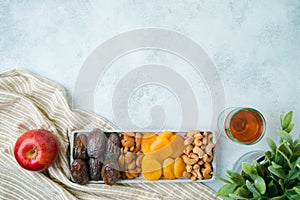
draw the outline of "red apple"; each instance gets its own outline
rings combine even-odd
[[[40,129],[36,130],[30,130],[26,132],[18,138],[14,148],[14,154],[17,161],[22,167],[28,170],[35,171],[42,171],[48,168],[56,159],[58,155],[59,148],[57,139],[55,135],[47,130]]]

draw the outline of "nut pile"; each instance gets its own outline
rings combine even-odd
[[[213,158],[213,150],[215,145],[212,141],[213,134],[205,131],[202,133],[196,130],[193,130],[186,133],[186,138],[184,142],[185,148],[184,153],[181,157],[186,165],[186,171],[183,172],[184,177],[189,178],[194,181],[196,180],[209,179],[212,177],[213,170],[211,165]]]
[[[132,179],[140,176],[142,169],[141,170],[142,160],[144,155],[141,150],[142,134],[137,132],[138,133],[130,132],[124,132],[123,134],[119,134],[122,146],[121,149],[121,153],[119,157],[119,164],[122,178],[125,179],[127,178]]]

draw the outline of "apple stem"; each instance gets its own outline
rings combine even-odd
[[[36,154],[36,151],[37,147],[36,145],[33,149],[28,152],[29,156],[32,157]]]

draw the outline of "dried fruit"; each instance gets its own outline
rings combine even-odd
[[[115,133],[111,133],[109,137],[107,143],[105,154],[105,160],[102,169],[101,174],[105,184],[112,185],[116,183],[118,179],[120,174],[119,171],[119,159],[121,143],[119,136]]]
[[[105,154],[105,160],[114,160],[118,161],[118,160],[120,153],[121,143],[120,139],[116,133],[111,133],[108,139]]]
[[[164,147],[169,145],[169,140],[165,137],[157,137],[155,141],[151,144],[150,151],[150,152],[154,152],[163,148]]]
[[[152,181],[157,180],[161,177],[162,173],[161,165],[157,160],[153,159],[147,159],[145,156],[142,162],[142,169],[145,179],[150,180]]]
[[[106,147],[107,139],[104,133],[99,129],[94,129],[93,131],[89,133],[88,137],[87,152],[89,156],[97,159],[103,162],[104,160],[104,155]]]
[[[148,132],[144,134],[142,139],[141,146],[142,152],[145,154],[149,153],[150,151],[151,144],[156,140],[157,136],[155,133]]]
[[[166,179],[175,179],[174,170],[174,160],[171,158],[166,158],[168,159],[164,160],[163,165],[163,174]]]
[[[165,131],[166,132],[162,132],[157,136],[160,137],[164,137],[169,140],[171,137],[172,135],[173,137],[173,132]]]
[[[88,158],[87,149],[87,136],[85,134],[81,134],[77,136],[74,143],[73,154],[73,158],[75,159],[79,158],[85,160],[89,159]]]
[[[165,159],[169,157],[172,153],[172,148],[169,141],[166,137],[162,136],[161,137],[157,137],[153,143],[151,144],[150,151],[147,155],[150,158],[163,161]]]
[[[111,185],[115,184],[118,180],[119,176],[119,171],[112,165],[114,164],[107,163],[109,164],[105,164],[102,168],[102,171],[101,172],[103,180],[105,184]]]
[[[89,180],[89,177],[87,167],[85,162],[81,159],[76,159],[72,162],[71,167],[71,174],[75,182],[82,185],[87,184]]]
[[[89,161],[89,172],[91,180],[93,180],[97,181],[101,179],[101,171],[102,165],[101,161],[98,160],[94,158],[90,158]]]
[[[180,157],[179,157],[175,159],[174,168],[174,174],[176,178],[182,177],[183,175],[184,170],[185,172],[186,166],[182,158]]]
[[[171,157],[175,159],[176,158],[180,156],[183,152],[184,148],[184,140],[181,136],[177,135],[172,135],[169,140],[170,141],[170,145],[172,149],[172,152]]]

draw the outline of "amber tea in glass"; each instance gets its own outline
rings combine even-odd
[[[224,129],[226,134],[230,139],[239,143],[246,144],[252,144],[256,143],[263,137],[265,130],[265,120],[263,116],[258,110],[251,108],[233,108],[227,115],[224,121]]]

